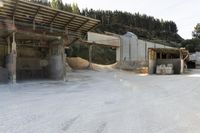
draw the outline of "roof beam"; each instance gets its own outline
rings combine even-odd
[[[68,44],[69,46],[79,40],[81,38],[76,38]]]
[[[59,14],[59,12],[57,12],[52,19],[50,23],[50,25],[52,25],[56,18]]]
[[[59,15],[59,12],[57,12],[52,19],[50,23],[50,32],[53,32],[53,23],[58,15]]]
[[[38,8],[33,18],[33,29],[34,31],[36,27],[35,24],[35,20],[39,12],[41,7],[38,7]]]
[[[74,16],[66,23],[64,28],[65,28],[77,17],[75,16]]]
[[[87,24],[90,20],[89,19],[87,20],[83,23],[81,24],[82,25],[78,27],[75,31],[76,31],[80,30],[83,26]]]
[[[13,18],[15,15],[18,3],[19,0],[15,0],[15,3],[13,11]]]
[[[33,18],[33,20],[34,22],[36,18],[39,13],[41,7],[38,7],[38,8]]]
[[[102,46],[111,47],[115,47],[116,48],[121,46],[113,45],[109,45],[105,44],[92,41],[80,40],[82,43],[89,45],[95,45]]]
[[[90,31],[98,26],[99,25],[95,25],[88,30],[89,31]]]

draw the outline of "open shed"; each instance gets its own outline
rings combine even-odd
[[[186,49],[172,48],[150,48],[148,49],[149,61],[149,74],[176,74],[180,74],[184,72],[185,62],[189,57],[189,53]],[[163,67],[163,71],[159,71],[158,73],[158,68],[160,68],[160,66]],[[171,71],[168,73],[168,72],[164,70],[169,68],[171,68]]]
[[[16,80],[33,79],[42,79],[46,78],[57,79],[65,79],[65,55],[64,50],[65,46],[69,45],[79,39],[87,33],[98,25],[99,20],[94,19],[79,15],[59,10],[53,9],[49,7],[21,0],[3,0],[0,9],[0,83],[1,81],[5,82],[9,80],[16,83]]]

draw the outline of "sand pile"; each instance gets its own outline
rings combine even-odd
[[[89,62],[86,60],[79,57],[67,57],[66,60],[70,67],[73,69],[77,70],[78,68],[78,70],[81,69],[88,69],[89,67]]]
[[[86,69],[99,70],[111,70],[116,67],[114,66],[117,64],[107,65],[103,65],[92,63],[90,65],[89,61],[86,60],[82,58],[78,57],[68,57],[67,56],[66,61],[72,69],[78,70],[82,69]]]

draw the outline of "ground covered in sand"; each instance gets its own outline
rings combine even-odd
[[[3,133],[200,133],[200,71],[194,71],[190,74],[182,75],[163,76],[151,75],[138,75],[131,72],[109,69],[103,69],[98,71],[91,71],[87,70],[71,72],[68,73],[68,81],[30,81],[19,83],[15,85],[0,85],[0,132]]]

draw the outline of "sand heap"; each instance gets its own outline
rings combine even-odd
[[[72,69],[78,70],[81,69],[88,69],[89,67],[90,66],[88,61],[79,57],[68,57],[67,56],[66,61]]]
[[[115,68],[115,65],[117,64],[105,65],[101,65],[93,63],[90,64],[89,61],[86,60],[82,58],[78,57],[68,57],[67,56],[66,61],[72,69],[77,70],[89,69],[96,70],[107,70]]]

